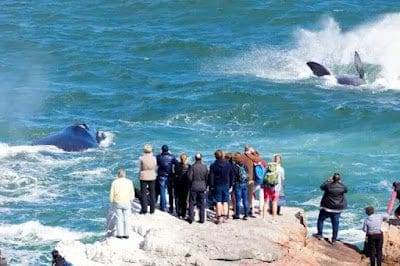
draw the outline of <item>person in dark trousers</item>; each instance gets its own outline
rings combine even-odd
[[[188,172],[188,177],[190,190],[189,203],[189,218],[186,220],[191,224],[194,219],[194,204],[201,210],[199,214],[200,218],[199,222],[204,224],[205,220],[205,194],[207,187],[207,182],[208,170],[206,165],[202,161],[202,155],[199,153],[195,155],[195,162],[190,168]]]
[[[152,146],[147,143],[144,147],[144,153],[139,159],[140,164],[139,169],[140,188],[141,202],[141,214],[147,214],[148,205],[150,205],[150,213],[153,214],[155,210],[155,202],[156,198],[155,193],[155,183],[156,177],[155,173],[156,165],[156,159],[153,155],[152,150]]]
[[[187,208],[188,188],[189,184],[188,179],[188,172],[190,168],[190,164],[188,162],[186,153],[182,153],[180,156],[180,161],[175,167],[174,189],[175,193],[175,199],[176,211],[178,218],[184,219],[186,216]]]
[[[178,162],[173,154],[170,153],[167,145],[163,145],[161,149],[161,154],[157,155],[157,162],[158,170],[157,175],[160,194],[160,208],[162,211],[166,211],[166,189],[167,187],[169,198],[169,212],[173,214],[174,205],[173,200],[174,202],[173,181],[174,167]]]
[[[209,175],[210,183],[215,192],[215,198],[217,202],[216,215],[217,220],[216,223],[218,224],[224,222],[228,219],[228,206],[230,190],[232,186],[233,180],[233,165],[225,160],[223,154],[222,150],[218,150],[214,153],[216,161],[210,166],[210,170]]]
[[[368,217],[365,220],[363,226],[363,231],[365,231],[367,236],[367,251],[369,255],[370,259],[370,266],[376,266],[374,265],[381,266],[382,264],[382,256],[383,238],[383,234],[381,230],[381,226],[383,221],[388,219],[388,215],[375,214],[375,211],[373,207],[370,206],[365,208],[365,211]]]
[[[239,155],[240,157],[240,153],[236,153],[234,157],[233,173],[234,179],[234,186],[235,200],[236,198],[235,205],[235,214],[233,219],[240,219],[240,209],[241,199],[243,204],[244,212],[243,220],[247,220],[248,214],[249,214],[248,201],[247,197],[248,195],[248,171],[246,166],[240,162]]]
[[[336,244],[339,228],[339,221],[341,212],[347,207],[347,202],[344,194],[348,191],[346,186],[341,182],[341,178],[339,173],[334,173],[332,177],[322,184],[320,187],[324,192],[321,202],[321,207],[318,218],[317,225],[318,232],[312,236],[319,238],[320,240],[323,236],[323,224],[325,219],[329,217],[331,221],[332,225],[332,239],[331,244],[334,245]]]

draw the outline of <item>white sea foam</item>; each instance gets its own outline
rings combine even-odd
[[[343,31],[340,26],[333,18],[327,17],[322,20],[320,29],[313,30],[305,29],[298,29],[294,34],[294,46],[289,48],[273,46],[255,48],[235,58],[226,60],[219,64],[219,70],[224,73],[236,75],[252,75],[273,80],[277,82],[282,81],[288,82],[311,78],[312,73],[305,63],[309,61],[316,61],[326,66],[335,74],[356,74],[353,64],[354,51],[358,51],[365,65],[367,84],[361,87],[377,90],[388,89],[400,89],[400,45],[400,38],[398,32],[400,25],[400,13],[393,13],[380,17],[374,21],[362,24],[348,31]],[[324,88],[337,84],[331,76],[322,80]]]
[[[39,221],[29,221],[22,224],[0,224],[0,238],[2,242],[14,242],[23,244],[31,240],[49,241],[72,240],[76,240],[95,235],[93,233],[83,232],[76,232],[65,228],[42,225]]]
[[[101,148],[105,148],[115,144],[114,141],[115,134],[111,132],[104,132],[102,133],[106,135],[105,139],[101,141],[99,145]]]
[[[9,146],[8,144],[4,143],[0,143],[0,158],[14,157],[18,155],[29,154],[36,154],[42,152],[60,153],[64,153],[65,152],[61,150],[54,146],[45,145],[43,146],[39,145],[35,146],[28,145],[16,146]]]

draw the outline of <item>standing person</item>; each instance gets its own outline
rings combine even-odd
[[[147,143],[144,147],[144,151],[143,155],[139,158],[140,166],[140,171],[139,175],[141,192],[141,214],[147,214],[148,204],[150,201],[150,213],[153,214],[155,210],[155,201],[156,197],[155,192],[155,183],[156,177],[155,173],[156,163],[156,159],[153,155],[152,150],[152,146]]]
[[[217,220],[217,224],[227,220],[226,216],[228,212],[228,205],[230,189],[232,185],[233,173],[232,165],[222,158],[224,158],[223,152],[220,150],[218,150],[214,153],[216,161],[210,166],[210,170],[209,175],[210,183],[215,192],[215,198],[217,202],[216,211]]]
[[[253,212],[253,196],[255,185],[255,181],[254,183],[255,178],[254,173],[254,164],[258,164],[262,162],[262,158],[260,157],[258,152],[254,150],[255,149],[248,145],[246,145],[244,150],[244,154],[239,155],[237,159],[247,167],[249,176],[248,187],[248,197],[249,213],[250,217],[254,218],[256,217]]]
[[[173,182],[173,174],[174,166],[178,163],[174,155],[170,153],[167,145],[163,145],[161,149],[161,154],[157,155],[158,177],[158,184],[160,192],[160,208],[162,211],[166,211],[166,189],[168,190],[169,200],[169,213],[173,213],[174,206],[173,199],[174,201]]]
[[[272,208],[271,212],[274,222],[277,214],[279,196],[282,190],[282,186],[284,178],[284,169],[280,166],[281,159],[280,155],[275,155],[272,162],[268,164],[268,167],[266,171],[265,177],[264,196],[263,217],[264,219],[267,215],[271,200],[272,204]]]
[[[175,177],[174,182],[175,198],[176,212],[178,217],[184,219],[186,216],[187,206],[188,188],[189,184],[188,179],[188,173],[190,166],[188,162],[186,153],[182,153],[180,156],[180,161],[175,167]]]
[[[189,216],[188,221],[191,225],[194,219],[194,205],[196,204],[200,211],[200,215],[199,213],[200,218],[199,222],[204,224],[205,218],[205,194],[207,187],[207,181],[208,171],[207,166],[203,163],[202,159],[202,155],[199,153],[195,155],[195,163],[189,168],[188,175],[190,196],[189,197]]]
[[[283,167],[282,166],[282,159],[281,155],[277,154],[275,155],[274,156],[274,161],[277,165],[277,170],[279,174],[280,178],[280,184],[278,198],[277,214],[280,215],[282,215],[281,210],[281,205],[284,205],[285,203],[285,195],[284,191],[285,185],[285,171]]]
[[[339,221],[341,212],[347,207],[347,202],[344,194],[348,191],[347,187],[341,182],[341,177],[339,173],[334,173],[332,177],[322,184],[320,187],[324,192],[323,196],[321,200],[321,207],[318,218],[317,225],[318,232],[313,237],[322,238],[323,236],[323,224],[325,219],[329,217],[331,219],[332,227],[332,245],[336,244],[339,228]]]
[[[234,219],[240,219],[240,209],[241,199],[243,202],[244,213],[243,220],[247,220],[248,214],[249,213],[248,204],[247,194],[248,190],[248,171],[246,166],[239,161],[240,153],[236,153],[234,157],[234,159],[235,163],[233,167],[234,185],[235,199],[236,197],[235,206],[235,214],[233,218]]]
[[[116,210],[117,226],[117,238],[129,238],[130,221],[131,207],[131,202],[134,198],[134,189],[132,181],[126,178],[126,172],[123,168],[118,171],[118,178],[113,181],[111,186],[110,193],[110,201],[114,206]]]
[[[399,200],[400,200],[400,182],[393,182],[393,189],[390,201],[387,208],[387,214],[390,215],[394,206],[394,205],[396,198]],[[396,208],[395,213],[394,213],[397,219],[400,219],[400,205]]]
[[[365,208],[365,211],[368,217],[365,220],[363,224],[363,230],[367,235],[367,247],[370,258],[370,266],[376,266],[374,265],[381,266],[382,264],[382,257],[383,237],[383,233],[381,229],[382,222],[389,217],[386,215],[375,214],[374,215],[375,211],[373,207],[370,206]]]

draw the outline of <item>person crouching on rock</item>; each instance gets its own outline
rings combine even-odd
[[[131,207],[131,202],[134,198],[134,189],[132,181],[126,178],[126,172],[123,168],[118,171],[118,178],[113,181],[111,186],[110,193],[110,201],[114,206],[116,210],[117,226],[117,238],[129,238],[130,221]]]
[[[217,150],[214,154],[216,159],[214,163],[210,166],[210,170],[209,177],[211,186],[215,189],[215,198],[217,202],[217,206],[216,213],[217,219],[216,223],[225,222],[228,218],[228,205],[229,199],[230,189],[232,185],[233,175],[233,168],[231,164],[222,158],[224,158],[222,150]]]
[[[318,218],[317,225],[318,233],[313,235],[319,239],[323,237],[323,224],[325,219],[329,217],[331,219],[332,227],[332,239],[331,244],[335,246],[339,229],[339,221],[341,212],[347,207],[347,202],[344,194],[348,191],[346,186],[341,182],[341,178],[339,173],[334,173],[332,177],[322,184],[320,187],[324,192],[323,196],[321,200],[321,207]]]
[[[388,218],[388,215],[384,215],[376,214],[373,207],[370,206],[365,208],[365,211],[368,216],[365,220],[363,224],[363,231],[366,232],[367,238],[367,251],[370,257],[370,265],[375,266],[381,266],[382,262],[383,234],[381,228],[382,222]]]
[[[200,218],[199,222],[204,224],[205,218],[205,194],[207,187],[207,181],[208,171],[207,166],[203,163],[202,159],[202,155],[199,153],[195,155],[195,163],[190,167],[188,171],[189,189],[190,194],[189,199],[189,218],[186,220],[191,224],[194,219],[194,205],[196,204],[200,211],[200,215],[199,213]]]
[[[188,187],[188,173],[190,166],[188,162],[186,153],[182,153],[180,156],[180,161],[175,167],[175,177],[173,183],[174,183],[175,201],[176,211],[178,218],[184,219],[186,216],[187,207]]]
[[[387,208],[387,214],[390,215],[392,211],[396,198],[400,201],[400,182],[394,182],[393,185],[393,189],[390,201]],[[396,218],[400,220],[400,204],[396,209],[394,215],[395,213]]]
[[[156,159],[153,155],[152,150],[152,146],[147,143],[144,147],[144,151],[143,155],[139,158],[140,164],[140,172],[139,176],[140,182],[141,206],[141,214],[146,214],[148,207],[148,203],[150,203],[150,214],[153,214],[155,210],[155,202],[156,198],[155,191],[155,183],[156,177],[155,173],[156,163]],[[149,193],[149,198],[147,197]]]

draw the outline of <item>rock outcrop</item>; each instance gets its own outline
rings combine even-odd
[[[152,215],[148,214],[144,215],[139,215],[139,204],[134,203],[131,223],[132,231],[129,239],[118,239],[114,237],[109,237],[93,244],[83,244],[79,241],[61,242],[56,247],[66,259],[76,265],[175,265],[283,265],[368,265],[368,260],[363,259],[356,247],[340,242],[333,246],[326,240],[319,240],[307,237],[306,219],[303,210],[298,208],[283,208],[283,216],[277,217],[277,223],[272,222],[271,217],[265,220],[261,218],[250,219],[246,221],[240,220],[230,220],[226,223],[217,225],[210,221],[203,224],[195,223],[190,224],[167,213],[157,211]],[[389,265],[399,265],[400,230],[395,226],[389,226],[385,234],[384,256]]]
[[[383,259],[385,263],[385,265],[400,265],[400,224],[398,220],[392,220],[388,222],[390,223],[385,223],[385,225],[383,229],[384,235],[383,255]]]

